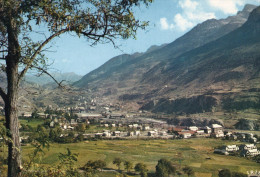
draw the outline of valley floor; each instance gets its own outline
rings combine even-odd
[[[149,171],[154,172],[158,159],[165,158],[171,161],[176,165],[177,169],[181,168],[185,166],[190,166],[194,169],[196,177],[218,177],[218,170],[226,168],[235,171],[246,173],[251,170],[260,170],[260,165],[252,161],[252,160],[240,157],[219,155],[213,153],[215,147],[223,145],[238,144],[242,144],[241,142],[220,140],[221,139],[198,138],[194,138],[196,139],[168,140],[109,140],[87,141],[79,143],[65,144],[52,144],[49,151],[46,150],[46,153],[41,163],[48,165],[53,165],[57,163],[59,153],[65,153],[67,147],[74,153],[78,153],[78,161],[77,163],[78,167],[82,167],[90,160],[103,160],[107,163],[107,167],[110,168],[117,169],[117,167],[111,162],[117,157],[133,162],[135,164],[141,162],[145,163],[148,167]],[[25,161],[32,151],[32,147],[28,146],[23,146],[23,155]],[[101,172],[98,176],[115,176],[115,172],[108,173],[106,172]]]

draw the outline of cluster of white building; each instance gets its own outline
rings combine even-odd
[[[200,127],[195,126],[185,127],[187,128],[181,127],[174,127],[172,130],[175,134],[181,138],[187,139],[185,138],[191,138],[191,137],[196,135],[197,136],[207,137],[211,136],[213,137],[220,138],[225,136],[223,131],[223,127],[221,125],[217,124],[212,124],[209,128],[209,126],[198,128]]]
[[[257,148],[255,144],[244,144],[239,146],[235,145],[229,145],[223,146],[220,148],[215,149],[214,152],[215,153],[226,155],[230,155],[228,154],[233,153],[240,151],[240,155],[246,157],[253,157],[259,155],[260,155],[260,151]]]

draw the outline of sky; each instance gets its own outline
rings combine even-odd
[[[89,42],[85,39],[70,35],[64,35],[56,39],[51,52],[46,54],[50,61],[52,70],[50,71],[69,72],[73,72],[80,75],[84,75],[97,68],[113,57],[123,54],[132,54],[136,52],[145,52],[151,45],[159,45],[172,42],[190,30],[198,24],[208,19],[216,18],[217,19],[225,18],[228,16],[234,15],[240,10],[242,10],[245,4],[251,4],[260,5],[260,0],[155,0],[148,8],[142,7],[135,9],[135,16],[141,20],[149,21],[149,26],[144,30],[139,30],[137,33],[137,40],[131,39],[123,40],[119,39],[115,41],[119,48],[118,50],[111,44],[99,44],[93,47],[91,47]]]

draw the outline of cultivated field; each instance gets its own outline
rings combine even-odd
[[[225,144],[237,144],[240,142],[234,142],[212,139],[202,138],[204,139],[174,140],[108,140],[88,141],[79,143],[67,144],[52,144],[49,151],[46,150],[46,153],[41,163],[48,165],[52,165],[58,162],[58,156],[60,152],[65,153],[67,148],[71,149],[73,153],[79,153],[77,165],[79,167],[83,166],[88,160],[96,160],[101,159],[106,161],[109,168],[118,169],[112,162],[115,157],[119,157],[125,160],[132,161],[134,164],[140,162],[146,163],[150,171],[155,171],[155,167],[159,159],[166,158],[176,164],[177,169],[186,165],[193,167],[196,177],[216,177],[219,169],[227,168],[233,171],[237,171],[245,173],[249,170],[260,170],[260,165],[252,161],[245,158],[213,154],[213,148]],[[28,154],[33,150],[30,146],[25,146],[23,149],[23,154],[25,160]],[[109,175],[107,173],[99,176],[115,176],[111,174]]]

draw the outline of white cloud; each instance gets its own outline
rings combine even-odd
[[[174,21],[176,25],[181,31],[185,31],[190,28],[194,26],[194,24],[190,21],[184,18],[181,14],[177,14],[176,16],[175,14]]]
[[[182,9],[182,13],[179,13],[175,15],[174,20],[176,28],[177,28],[182,31],[185,31],[191,28],[197,24],[202,22],[208,19],[216,18],[215,13],[211,12],[206,12],[203,8],[202,1],[188,0],[179,0],[179,5]]]
[[[167,30],[175,28],[174,27],[174,25],[172,24],[168,24],[167,18],[164,17],[160,19],[160,25],[162,30]]]
[[[208,2],[210,6],[219,10],[226,14],[233,14],[237,13],[238,9],[238,6],[241,6],[245,4],[245,1],[243,0],[224,0],[226,1],[220,0],[208,0]]]
[[[186,31],[190,29],[199,23],[200,23],[209,19],[217,18],[215,13],[218,11],[224,13],[222,14],[231,15],[236,14],[238,10],[239,9],[246,4],[254,4],[259,5],[260,1],[260,0],[177,0],[178,4],[181,11],[174,15],[172,19],[168,19],[164,17],[160,19],[160,25],[162,30],[173,30]],[[173,0],[175,4],[176,2],[177,1]]]
[[[220,11],[224,13],[225,14],[236,14],[239,8],[240,7],[245,5],[246,4],[254,4],[259,5],[260,1],[260,0],[208,0],[208,5],[214,8],[215,9]]]
[[[186,9],[195,10],[199,4],[198,2],[189,0],[184,0],[186,1],[179,1],[179,5],[180,5],[182,9]]]

